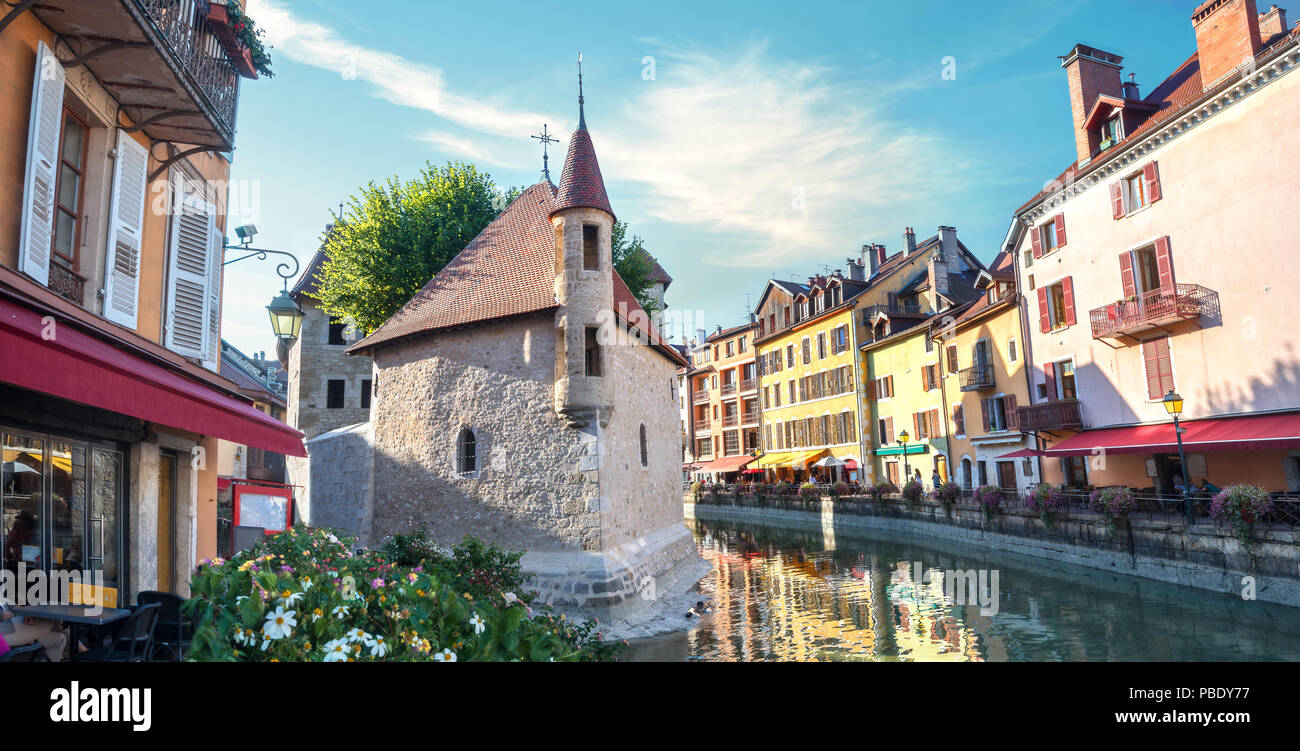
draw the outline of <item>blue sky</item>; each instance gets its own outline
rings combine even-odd
[[[768,277],[799,278],[839,267],[865,243],[881,242],[896,251],[905,225],[928,237],[940,225],[955,225],[962,241],[986,262],[996,252],[1014,209],[1075,159],[1066,81],[1057,59],[1079,41],[1121,55],[1146,94],[1195,50],[1190,0],[1112,0],[902,3],[873,0],[862,2],[447,3],[406,0],[247,0],[249,14],[266,29],[276,76],[243,84],[232,176],[232,221],[258,224],[257,245],[293,251],[306,263],[338,203],[369,181],[414,176],[425,162],[472,161],[505,187],[537,182],[542,154],[530,135],[547,122],[562,140],[551,157],[557,182],[569,131],[577,124],[575,58],[583,53],[587,117],[613,206],[675,279],[667,297],[670,308],[710,327],[740,323]],[[272,263],[250,260],[226,268],[223,336],[248,353],[274,349],[264,308],[278,287]],[[951,56],[956,78],[942,76]]]

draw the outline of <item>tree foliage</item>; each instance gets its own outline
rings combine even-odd
[[[372,332],[411,298],[521,192],[516,188],[502,194],[489,175],[470,164],[452,162],[440,167],[428,163],[416,178],[404,182],[395,177],[380,185],[372,181],[348,200],[348,207],[325,239],[323,249],[327,257],[318,288],[321,307],[328,313],[350,319],[362,330]]]
[[[611,235],[612,258],[615,268],[638,302],[648,315],[653,315],[659,308],[657,301],[650,294],[653,282],[649,278],[655,266],[655,261],[651,255],[644,247],[643,238],[635,235],[628,237],[626,223],[620,221],[614,224]]]

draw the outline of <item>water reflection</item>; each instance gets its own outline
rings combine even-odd
[[[693,522],[700,552],[714,567],[700,586],[702,596],[711,600],[715,611],[686,632],[634,641],[624,656],[626,660],[793,661],[953,661],[1300,660],[1300,611],[1122,575],[938,544],[827,529],[800,531],[726,522]],[[980,594],[996,593],[996,602],[975,600],[975,592],[945,586],[936,571],[997,571],[996,587],[989,586]]]

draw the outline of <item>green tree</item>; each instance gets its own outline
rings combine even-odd
[[[615,268],[638,302],[648,315],[653,315],[659,308],[657,301],[650,294],[653,283],[650,278],[656,263],[652,256],[644,247],[643,239],[635,234],[628,239],[626,223],[620,221],[614,223],[611,234],[612,259]]]
[[[428,163],[417,178],[404,182],[393,176],[384,184],[369,183],[349,199],[347,210],[326,238],[323,249],[327,257],[319,287],[320,306],[329,314],[350,318],[362,331],[373,331],[407,302],[521,192],[517,189],[501,192],[490,176],[469,163],[449,163],[441,168]]]

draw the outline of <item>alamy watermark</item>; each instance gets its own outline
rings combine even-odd
[[[1000,590],[999,586],[1000,572],[996,569],[941,570],[925,569],[921,561],[914,561],[912,565],[912,574],[911,579],[914,585],[925,585],[940,584],[945,599],[958,606],[971,605],[979,606],[981,615],[988,616],[996,615],[999,611]]]
[[[104,577],[101,571],[84,572],[80,570],[47,572],[37,568],[29,569],[25,562],[19,562],[16,571],[5,569],[0,571],[0,598],[16,607],[52,604],[85,604],[88,615],[97,615],[103,612],[104,603],[101,597],[91,597],[92,593],[103,591]],[[83,593],[82,603],[70,603],[68,593],[77,588]]]

